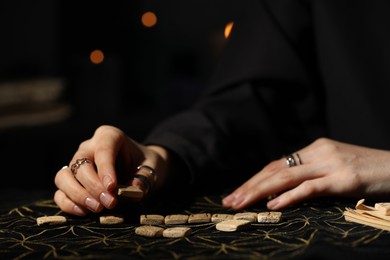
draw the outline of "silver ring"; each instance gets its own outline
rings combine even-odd
[[[140,174],[137,174],[132,178],[140,180],[144,185],[147,191],[148,192],[149,192],[152,186],[151,182],[150,182],[149,178],[144,175]]]
[[[297,165],[296,162],[296,161],[293,155],[291,154],[287,154],[289,155],[285,155],[286,163],[288,166],[289,167],[293,167]]]
[[[150,174],[154,177],[155,180],[157,176],[158,175],[156,171],[151,167],[146,165],[140,165],[136,168],[139,170],[144,169],[148,170]]]
[[[302,165],[303,163],[298,153],[295,153],[296,158],[297,160],[296,159],[297,165]]]
[[[287,154],[289,155],[284,156],[286,160],[286,165],[287,163],[288,167],[292,167],[300,165],[302,165],[302,161],[298,153],[295,153],[296,157],[292,154]]]
[[[158,175],[157,174],[157,173],[152,167],[145,165],[141,165],[137,167],[138,170],[143,169],[147,169],[151,175],[152,174],[154,176]]]
[[[71,165],[71,171],[74,177],[75,176],[76,176],[78,168],[85,163],[90,163],[90,159],[89,161],[87,158],[83,158],[81,159],[77,159],[75,163]]]

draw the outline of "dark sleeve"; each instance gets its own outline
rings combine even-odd
[[[243,20],[236,21],[225,54],[218,67],[209,89],[194,108],[169,119],[154,129],[147,139],[146,143],[160,145],[168,149],[178,156],[191,174],[191,182],[204,183],[211,178],[218,178],[221,184],[231,185],[248,178],[271,160],[280,158],[283,154],[294,151],[318,136],[322,123],[318,116],[322,112],[317,108],[322,101],[318,98],[320,86],[313,64],[314,60],[310,21],[310,7],[299,1],[251,1]]]

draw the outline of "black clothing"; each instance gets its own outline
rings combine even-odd
[[[245,19],[235,22],[225,54],[216,72],[209,90],[195,107],[168,120],[159,126],[151,133],[146,142],[163,146],[175,153],[183,160],[194,177],[193,181],[201,183],[205,175],[218,177],[228,175],[230,181],[245,180],[258,171],[267,163],[287,153],[296,151],[322,136],[349,143],[376,148],[386,149],[390,148],[390,79],[390,1],[361,1],[315,0],[311,1],[287,0],[250,1]]]

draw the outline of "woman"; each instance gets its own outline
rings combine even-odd
[[[271,195],[277,195],[267,203],[268,209],[277,210],[313,197],[335,195],[363,197],[387,196],[390,192],[390,121],[387,113],[390,109],[390,103],[387,99],[390,94],[390,35],[385,33],[390,25],[390,18],[386,15],[390,9],[390,4],[385,1],[350,1],[323,0],[313,1],[264,0],[248,2],[248,12],[242,21],[236,21],[229,43],[208,91],[192,109],[179,114],[156,127],[143,144],[128,138],[123,131],[111,126],[103,126],[97,129],[93,137],[82,143],[70,163],[70,167],[61,169],[56,175],[55,182],[58,188],[54,198],[61,209],[68,213],[80,215],[115,207],[117,200],[114,191],[118,183],[130,183],[143,189],[146,194],[172,183],[188,184],[201,187],[230,186],[249,179],[221,201],[224,206],[235,209],[242,209]]]

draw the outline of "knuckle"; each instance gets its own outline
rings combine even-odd
[[[110,134],[122,135],[123,132],[119,129],[115,127],[107,125],[102,125],[97,128],[95,132],[95,135],[103,135]]]
[[[331,140],[325,137],[321,137],[317,139],[316,139],[314,143],[315,144],[319,146],[325,145],[331,142]]]
[[[264,169],[266,171],[274,172],[278,170],[279,170],[280,166],[280,161],[272,161],[272,162],[265,166]]]
[[[104,133],[111,130],[113,128],[110,126],[106,125],[102,125],[98,127],[95,131],[94,135],[101,135],[99,134]]]
[[[55,174],[54,182],[57,187],[59,187],[61,183],[63,183],[62,179],[63,177],[64,171],[61,171],[57,172],[56,176]]]
[[[332,147],[334,145],[334,141],[333,141],[330,139],[323,137],[322,137],[318,139],[314,142],[319,146],[326,147]]]
[[[61,197],[60,190],[57,190],[54,194],[54,200],[58,206],[58,203],[59,205],[61,200],[60,197]]]
[[[81,142],[78,149],[79,151],[82,150],[80,151],[85,150],[86,150],[89,145],[90,141],[91,140],[87,140],[82,142]]]
[[[320,138],[316,140],[315,144],[325,153],[331,156],[338,156],[339,153],[341,148],[339,143],[330,139],[326,138]]]
[[[98,128],[97,128],[93,137],[90,141],[94,143],[95,150],[100,147],[102,143],[106,145],[106,142],[99,142],[109,137],[109,140],[113,141],[114,143],[118,142],[126,136],[124,132],[121,130],[117,128],[110,126],[105,125]]]
[[[60,190],[57,190],[54,195],[54,201],[61,210],[68,213],[69,211],[68,212],[68,207],[66,207],[66,202],[64,197]]]

